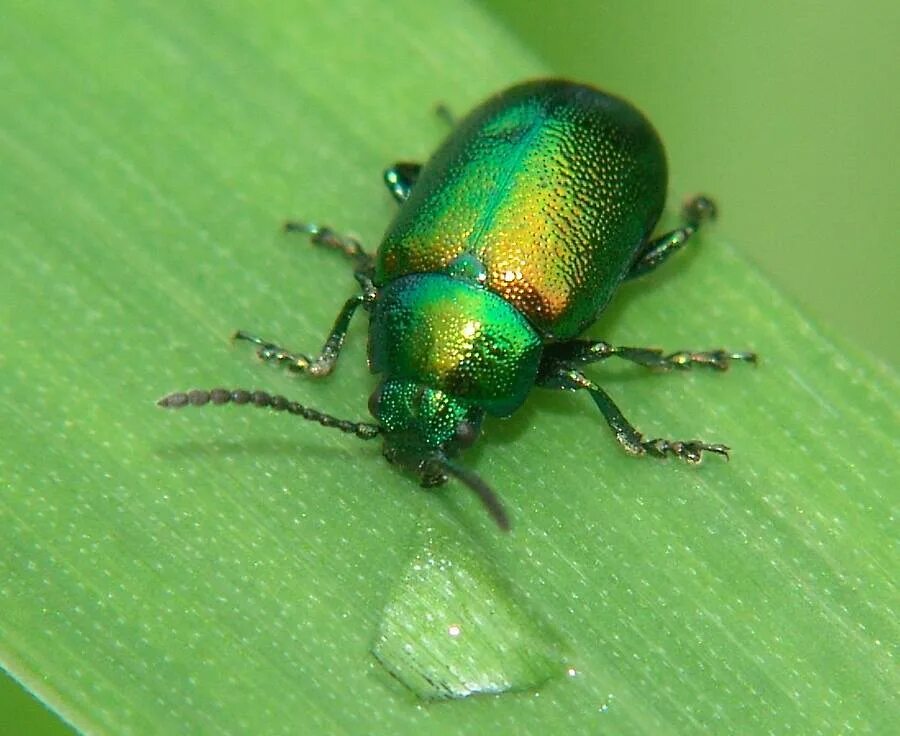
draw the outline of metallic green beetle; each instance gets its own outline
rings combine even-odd
[[[366,439],[383,436],[385,458],[417,474],[425,488],[443,483],[452,475],[476,492],[501,528],[509,528],[508,516],[496,495],[477,475],[453,461],[454,455],[477,439],[484,415],[507,417],[523,403],[533,386],[588,392],[625,450],[633,455],[676,456],[695,464],[705,451],[727,456],[727,446],[696,441],[647,440],[626,420],[607,393],[583,374],[583,366],[614,356],[660,370],[703,365],[725,370],[731,360],[755,361],[755,353],[718,350],[664,354],[661,350],[613,346],[603,341],[576,338],[597,316],[623,281],[650,271],[683,246],[702,223],[716,215],[712,201],[696,196],[684,206],[684,226],[654,239],[650,237],[666,202],[667,168],[662,142],[647,119],[627,102],[585,85],[553,79],[523,83],[492,97],[462,120],[425,166],[401,162],[385,172],[385,182],[401,205],[374,259],[356,241],[314,224],[288,223],[285,229],[310,233],[314,242],[338,249],[350,258],[362,292],[346,301],[319,356],[307,357],[241,331],[234,337],[257,344],[259,357],[316,377],[328,375],[335,366],[351,317],[360,306],[370,313],[369,365],[382,379],[368,405],[378,423],[348,422],[263,391],[220,389],[173,393],[158,401],[164,407],[234,403],[285,411]]]

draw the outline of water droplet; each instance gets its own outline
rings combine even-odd
[[[598,708],[598,711],[602,713],[606,713],[609,711],[614,695],[610,693],[607,697],[606,701],[601,704]]]
[[[572,677],[575,670],[563,663],[559,637],[540,621],[540,617],[521,602],[484,558],[483,552],[457,525],[449,528],[435,524],[424,530],[421,547],[407,566],[402,579],[385,608],[373,649],[374,655],[390,673],[423,699],[459,698],[478,693],[498,693],[533,689],[566,672]]]

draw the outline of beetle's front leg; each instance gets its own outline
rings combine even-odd
[[[624,416],[606,392],[588,379],[579,371],[569,368],[559,368],[556,372],[542,377],[540,383],[543,387],[574,391],[584,390],[589,393],[614,433],[617,440],[628,453],[636,456],[649,455],[662,458],[670,455],[681,458],[694,465],[701,461],[703,452],[711,452],[728,457],[729,448],[721,444],[708,444],[698,440],[680,441],[657,438],[647,440]]]
[[[259,346],[257,353],[262,360],[287,366],[291,371],[309,374],[314,377],[325,377],[333,371],[343,345],[350,322],[355,312],[367,299],[362,293],[347,300],[337,317],[330,333],[319,355],[311,357],[301,353],[294,353],[256,336],[241,331],[235,332],[234,339],[249,341]]]
[[[309,235],[312,244],[321,245],[339,251],[354,262],[354,272],[358,279],[360,275],[370,276],[373,271],[374,263],[372,256],[367,253],[360,242],[355,238],[339,234],[329,227],[297,221],[286,221],[283,226],[283,230],[287,233],[301,233]]]
[[[583,365],[601,361],[611,357],[617,357],[653,369],[664,371],[675,369],[688,369],[694,366],[706,366],[722,371],[727,370],[732,361],[756,363],[758,358],[755,352],[736,352],[719,349],[707,351],[694,351],[684,350],[667,353],[659,349],[618,346],[614,346],[604,341],[575,340],[550,346],[545,351],[545,361],[549,370],[560,364]]]

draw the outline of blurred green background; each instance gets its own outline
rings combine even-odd
[[[716,196],[723,212],[716,235],[736,245],[811,317],[841,337],[858,343],[896,367],[900,358],[900,332],[897,328],[900,214],[896,165],[900,157],[900,92],[896,32],[900,25],[900,4],[878,0],[858,3],[762,0],[747,4],[720,0],[545,3],[537,14],[515,0],[484,0],[507,26],[563,76],[590,80],[638,103],[662,133],[670,158],[672,195],[703,189]]]
[[[723,211],[717,235],[737,246],[832,335],[859,344],[895,367],[900,356],[900,341],[896,327],[898,255],[894,241],[900,222],[897,205],[898,99],[895,32],[900,16],[897,3],[777,2],[737,3],[709,0],[687,3],[651,2],[598,3],[590,0],[551,3],[535,12],[532,4],[511,0],[482,0],[495,17],[561,75],[590,81],[635,101],[662,132],[670,157],[672,193],[676,195],[702,190],[715,195]],[[0,733],[62,734],[69,730],[8,678],[0,684]]]

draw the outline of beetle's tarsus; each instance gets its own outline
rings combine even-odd
[[[545,350],[543,363],[541,367],[542,373],[549,373],[566,364],[581,366],[605,360],[611,357],[617,357],[648,368],[664,371],[675,369],[688,369],[694,366],[704,366],[723,371],[727,370],[733,360],[757,364],[758,358],[755,352],[744,351],[738,352],[721,349],[706,351],[681,350],[666,354],[661,349],[651,348],[616,346],[601,340],[574,340],[555,344]]]
[[[419,176],[422,168],[421,164],[409,162],[398,162],[383,172],[383,179],[385,184],[392,195],[398,203],[403,203],[408,199],[413,187]]]
[[[304,354],[294,353],[254,335],[238,330],[233,335],[232,340],[241,340],[250,342],[258,346],[257,355],[262,361],[280,364],[297,373],[306,372],[314,373],[309,370],[315,361]]]
[[[651,367],[665,370],[674,369],[686,369],[696,366],[706,366],[721,371],[727,371],[732,361],[739,361],[753,363],[757,363],[757,355],[752,352],[733,352],[720,349],[710,351],[678,351],[665,355],[660,351],[650,351],[658,354],[657,361],[644,362],[637,360],[633,361]],[[633,359],[623,355],[627,359]]]
[[[449,127],[451,128],[455,127],[457,122],[455,116],[448,106],[444,103],[438,103],[434,109],[435,114]]]
[[[258,346],[257,355],[261,360],[285,366],[293,372],[302,373],[318,378],[327,376],[333,371],[341,351],[351,319],[359,306],[364,303],[366,297],[361,294],[348,299],[335,321],[319,355],[313,358],[301,353],[295,353],[263,339],[240,330],[233,335],[233,339],[248,341]]]
[[[715,220],[718,216],[718,206],[714,200],[706,195],[700,194],[687,198],[683,205],[682,214],[687,224],[691,226],[695,229],[699,227],[702,222]]]
[[[720,444],[708,444],[696,440],[686,441],[673,441],[660,438],[649,440],[641,441],[641,446],[647,454],[662,458],[671,455],[682,459],[691,464],[699,464],[702,460],[704,452],[710,452],[724,456],[727,462],[730,458],[729,453],[730,447]]]
[[[317,231],[318,227],[311,223],[307,223],[299,221],[289,221],[284,222],[282,226],[282,231],[286,233],[290,233],[294,232],[307,234],[311,234]]]
[[[365,250],[359,240],[351,236],[342,235],[329,227],[300,221],[286,221],[282,227],[284,233],[300,233],[309,235],[312,243],[337,250],[356,263],[355,272],[369,272],[373,263],[373,259]]]

